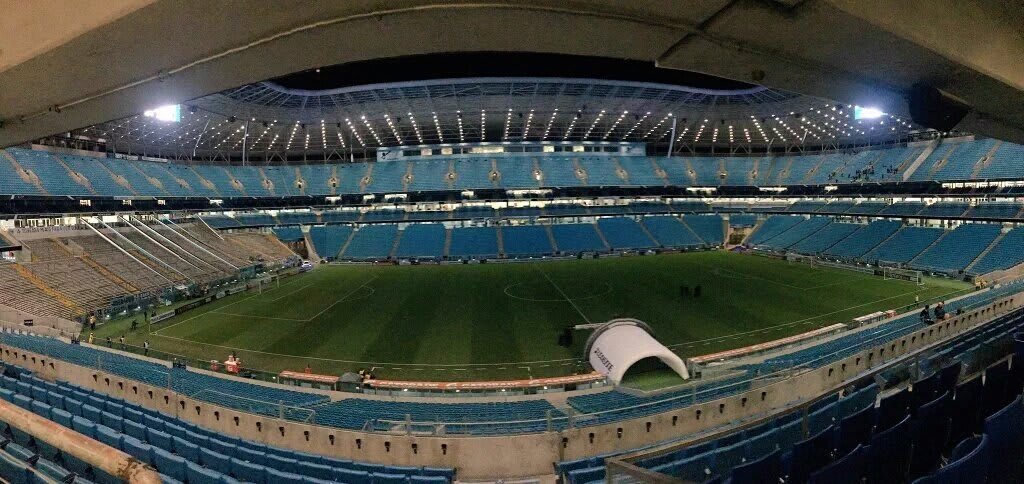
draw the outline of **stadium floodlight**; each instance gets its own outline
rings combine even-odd
[[[149,110],[144,110],[143,116],[153,118],[159,121],[170,122],[180,122],[181,118],[181,112],[180,105],[174,104],[176,105],[168,105],[162,106]]]
[[[885,114],[879,109],[875,108],[868,108],[857,106],[855,106],[854,113],[854,119],[876,119],[881,117]]]

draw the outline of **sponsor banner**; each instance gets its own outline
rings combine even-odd
[[[376,388],[385,388],[419,390],[495,390],[514,388],[526,388],[550,386],[558,386],[588,383],[603,380],[604,376],[597,372],[587,374],[548,378],[543,378],[523,380],[460,382],[403,381],[374,379],[364,382],[370,386]]]
[[[335,385],[341,379],[338,376],[304,373],[289,371],[282,371],[279,375],[280,378],[311,382],[315,383]]]
[[[178,314],[176,311],[165,311],[167,312],[160,313],[156,315],[151,318],[150,322],[155,324],[166,320],[171,318]]]

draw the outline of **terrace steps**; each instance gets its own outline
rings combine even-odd
[[[920,153],[915,156],[908,157],[908,160],[899,166],[898,169],[901,174],[901,181],[908,181],[934,151],[939,146],[940,140],[936,139],[928,143],[924,149]],[[911,165],[905,168],[905,166],[908,161]]]
[[[402,238],[406,231],[407,230],[398,230],[391,247],[388,253],[388,258],[393,259],[395,258]]]
[[[929,245],[922,250],[909,261],[908,261],[907,265],[914,265],[918,259],[941,241],[952,233],[952,231],[944,231],[944,233],[931,242]]]
[[[310,233],[307,231],[303,233],[303,237],[309,260],[317,261],[324,260],[317,252],[315,246],[310,238]]]
[[[153,186],[159,190],[163,191],[164,193],[168,193],[160,180],[156,178],[150,176],[145,172],[135,163],[127,163],[126,165],[132,167],[130,168],[136,171],[143,177]]]
[[[729,171],[726,165],[726,161],[723,157],[716,160],[718,164],[718,169],[716,172],[716,176],[719,186],[723,185],[725,180],[728,179]]]
[[[499,256],[505,256],[503,233],[502,228],[499,226],[495,228],[496,238]]]
[[[275,186],[272,180],[267,177],[265,171],[263,167],[259,167],[258,172],[261,178],[261,182],[266,190],[273,196],[276,196],[275,190]]]
[[[53,288],[21,264],[14,264],[14,269],[19,275],[45,294],[69,309],[75,314],[83,314],[86,312],[72,300],[67,296]]]
[[[457,171],[455,167],[455,159],[450,159],[448,163],[448,168],[446,174],[446,180],[445,178],[446,185],[449,190],[454,189],[458,179],[458,175]]]
[[[592,225],[599,238],[606,249],[609,249],[611,246],[602,230],[601,231],[600,224],[594,223],[590,225]]]
[[[501,174],[497,166],[497,159],[493,158],[488,161],[490,161],[491,169],[489,173],[491,173],[490,180],[492,187],[496,188],[500,187],[501,181]]]
[[[928,174],[928,178],[933,179],[935,174],[947,164],[955,151],[960,147],[960,144],[952,144],[949,151],[945,153],[944,157],[934,163],[930,168]]]
[[[131,293],[135,293],[140,292],[140,289],[129,283],[100,264],[87,254],[85,254],[80,258],[85,264],[115,284]]]
[[[683,160],[686,168],[687,175],[690,179],[692,185],[698,185],[697,180],[697,174],[690,160],[687,158]]]
[[[794,156],[786,158],[786,163],[782,170],[778,173],[777,182],[778,185],[785,185],[786,183],[784,180],[790,176],[790,171],[795,160]]]
[[[1000,140],[996,140],[988,152],[975,163],[972,172],[971,179],[977,179],[982,171],[990,165],[994,159],[995,154],[1001,146],[1003,142]]]
[[[532,158],[533,173],[535,174],[534,179],[538,185],[539,188],[543,183],[545,179],[545,176],[540,166],[539,161],[536,157]]]
[[[295,187],[298,191],[300,195],[306,195],[306,189],[309,182],[303,178],[299,167],[295,167],[294,170]]]
[[[337,255],[338,259],[345,253],[352,241],[357,231],[354,230],[350,232],[348,237],[341,247]]]
[[[341,184],[341,180],[338,173],[338,165],[332,165],[331,179],[335,180],[335,183],[330,187],[330,191],[332,195],[337,195],[337,187]]]
[[[826,157],[819,157],[819,161],[809,170],[804,175],[801,179],[801,183],[805,184],[810,183],[813,178],[821,168],[827,159]]]
[[[761,227],[765,222],[766,219],[762,219],[757,221],[755,225],[753,226],[740,243],[742,245],[746,245],[749,238],[753,235],[758,232]]]
[[[1000,233],[985,250],[980,253],[972,262],[965,267],[964,272],[970,274],[972,269],[977,263],[985,258],[1001,241],[1009,232],[1000,232]]]
[[[372,183],[373,179],[373,172],[376,165],[377,164],[369,163],[366,169],[365,175],[359,180],[360,193],[366,193],[366,188]]]
[[[761,158],[755,158],[751,168],[747,173],[746,180],[752,185],[754,185],[759,173]]]
[[[582,185],[589,185],[589,175],[580,163],[578,158],[574,157],[572,161],[574,169],[574,173],[575,177],[579,180]]]
[[[545,232],[547,236],[553,250],[556,253],[561,252],[558,246],[555,238],[551,229],[551,226],[547,224],[544,225]]]
[[[139,195],[138,191],[137,191],[123,175],[114,172],[104,163],[101,162],[96,164],[103,170],[106,171],[113,180],[119,185],[123,187],[134,195]]]
[[[614,165],[616,176],[625,184],[629,184],[630,180],[630,175],[628,171],[620,164],[618,157],[612,157],[610,162]]]
[[[445,257],[449,256],[452,239],[452,233],[451,229],[446,228],[445,233],[445,238],[443,250],[442,254]]]
[[[414,173],[414,164],[409,162],[406,166],[405,172],[402,177],[402,188],[404,192],[410,191],[410,186],[414,181],[415,177]]]
[[[24,182],[31,184],[44,195],[48,195],[49,194],[42,184],[38,176],[33,172],[22,167],[15,157],[6,150],[0,150],[4,156],[13,166],[15,171]]]
[[[649,159],[650,164],[651,164],[655,174],[662,182],[664,186],[668,186],[670,184],[667,172],[658,164],[654,157]]]
[[[91,182],[87,177],[71,168],[65,161],[58,156],[52,153],[49,153],[49,157],[63,167],[71,179],[81,186],[87,189],[91,194],[96,195],[98,194],[93,187]]]
[[[638,222],[637,225],[644,234],[659,247],[665,247],[649,230],[643,222]]]
[[[243,196],[247,196],[246,188],[242,182],[233,176],[231,172],[225,168],[221,167],[230,183],[235,189],[242,193]]]

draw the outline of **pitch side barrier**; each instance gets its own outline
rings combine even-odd
[[[374,463],[411,466],[440,466],[457,468],[461,479],[488,479],[551,475],[553,462],[615,454],[702,434],[792,407],[837,390],[877,372],[941,346],[954,338],[1024,307],[1021,284],[987,298],[971,302],[964,312],[933,326],[905,328],[887,331],[883,328],[855,348],[837,351],[784,371],[749,378],[754,387],[729,386],[736,391],[708,397],[694,405],[682,406],[691,396],[668,398],[659,401],[679,401],[679,406],[619,416],[602,421],[581,421],[579,416],[561,417],[566,427],[556,431],[539,430],[528,434],[447,435],[351,430],[316,425],[237,410],[97,369],[29,351],[0,340],[0,359],[24,367],[43,379],[59,379],[175,416],[217,432],[303,452]],[[585,415],[612,415],[612,410]],[[650,402],[632,408],[641,409],[656,403]]]

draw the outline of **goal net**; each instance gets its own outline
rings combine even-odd
[[[817,265],[817,257],[793,253],[788,253],[784,256],[786,260],[791,263],[800,263],[813,266]]]
[[[897,268],[893,267],[881,267],[880,269],[883,279],[890,279],[903,280],[915,283],[922,286],[924,284],[922,271]]]

